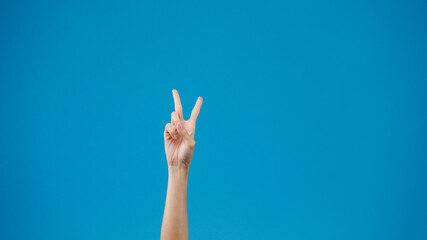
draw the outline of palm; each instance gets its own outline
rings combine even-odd
[[[174,139],[169,135],[171,137],[165,136],[165,149],[167,158],[169,163],[176,164],[180,162],[182,162],[188,165],[190,163],[193,151],[192,150],[192,146],[187,144],[187,143],[182,137],[180,138]],[[183,121],[183,128],[188,132],[190,136],[194,139],[194,134],[190,134],[190,132],[194,133],[194,124],[189,123],[189,121]]]
[[[193,110],[190,119],[186,120],[183,119],[182,109],[180,99],[177,91],[173,90],[174,99],[175,103],[175,111],[171,115],[171,123],[167,124],[164,132],[165,150],[168,163],[170,165],[176,166],[177,165],[182,165],[189,166],[193,155],[195,142],[194,139],[196,120],[199,113],[203,98],[199,97]]]

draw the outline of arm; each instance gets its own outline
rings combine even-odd
[[[183,120],[182,108],[179,95],[177,91],[173,89],[173,95],[175,103],[175,112],[172,112],[171,119],[171,123],[166,124],[164,133],[165,149],[168,166],[169,175],[168,180],[167,194],[161,231],[161,240],[188,240],[187,195],[187,187],[189,168],[194,151],[195,142],[194,138],[196,121],[202,104],[203,99],[199,97],[193,110],[189,120]]]

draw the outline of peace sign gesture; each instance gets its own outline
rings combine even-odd
[[[197,101],[192,111],[190,119],[184,121],[183,117],[182,108],[180,98],[178,93],[176,89],[172,90],[175,106],[175,111],[171,115],[171,123],[166,124],[164,133],[165,149],[167,160],[169,166],[184,166],[188,168],[192,158],[194,152],[194,148],[195,144],[194,138],[196,122],[203,101],[202,97],[198,97]]]

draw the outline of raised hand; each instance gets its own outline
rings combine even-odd
[[[188,168],[190,164],[194,151],[195,142],[194,139],[196,123],[197,118],[199,114],[201,106],[203,101],[202,97],[199,97],[192,111],[190,119],[184,121],[183,117],[182,108],[180,98],[178,93],[176,89],[172,90],[175,106],[175,111],[171,115],[171,123],[167,123],[165,129],[164,133],[165,149],[167,160],[169,166],[183,166]]]

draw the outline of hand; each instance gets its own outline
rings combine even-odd
[[[166,124],[164,133],[165,149],[167,160],[169,166],[183,166],[187,168],[189,167],[194,151],[195,142],[194,138],[196,122],[203,100],[201,97],[199,97],[192,111],[190,119],[184,121],[183,117],[182,108],[180,98],[178,93],[176,89],[172,90],[175,104],[175,111],[171,115],[171,123]]]

